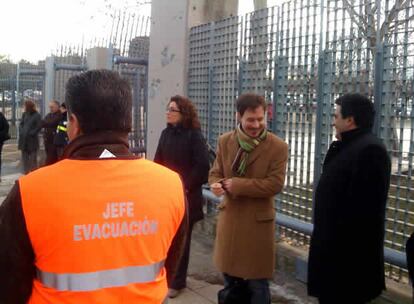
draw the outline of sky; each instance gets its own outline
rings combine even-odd
[[[5,55],[15,62],[24,59],[34,63],[50,55],[52,50],[56,50],[58,45],[80,45],[84,40],[85,44],[95,37],[102,38],[107,36],[111,29],[111,19],[108,15],[115,9],[138,9],[140,15],[150,16],[151,12],[149,3],[136,7],[136,0],[1,0],[0,5],[1,16],[0,21],[0,55]],[[253,11],[253,0],[239,0],[239,14],[244,14]],[[273,4],[278,0],[269,0],[269,5]]]

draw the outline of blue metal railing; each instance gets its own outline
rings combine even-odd
[[[303,234],[307,235],[311,235],[313,230],[313,224],[305,222],[289,216],[279,213],[276,217],[276,224]],[[384,254],[385,262],[389,263],[393,265],[407,269],[406,256],[402,252],[391,249],[384,247]],[[221,198],[216,197],[212,192],[206,189],[203,189],[203,195],[206,199],[215,203],[219,203],[221,200]]]

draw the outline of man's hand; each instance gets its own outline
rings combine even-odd
[[[232,179],[225,179],[227,180],[223,180],[223,187],[225,190],[226,191],[231,193],[232,191]]]
[[[211,184],[210,187],[211,191],[218,197],[222,196],[225,192],[221,183],[216,182],[216,183]]]

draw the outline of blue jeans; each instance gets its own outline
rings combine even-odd
[[[246,280],[248,289],[251,295],[250,304],[271,304],[271,297],[269,287],[269,283],[267,279],[253,279],[251,280]],[[225,287],[231,286],[235,282],[243,279],[236,277],[223,273],[224,279],[224,283]]]

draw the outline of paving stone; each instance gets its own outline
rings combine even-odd
[[[176,298],[168,300],[168,304],[211,304],[216,302],[212,302],[189,289],[185,289],[182,293],[179,294]]]

